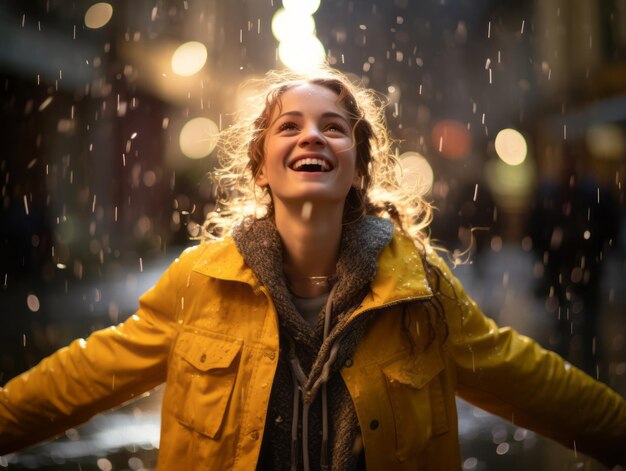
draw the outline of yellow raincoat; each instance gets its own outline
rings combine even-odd
[[[267,291],[244,263],[231,238],[187,249],[170,267],[154,287],[140,298],[138,312],[120,325],[93,333],[88,340],[77,340],[0,389],[0,455],[45,439],[165,382],[161,437],[158,465],[159,470],[254,470],[259,456],[269,398],[278,358],[279,342],[277,314]],[[513,422],[595,456],[606,464],[626,463],[626,402],[617,394],[509,328],[499,328],[481,313],[437,254],[428,254],[428,262],[444,273],[438,288],[429,286],[422,261],[412,241],[398,233],[379,256],[379,267],[370,292],[352,316],[376,310],[353,356],[340,371],[354,403],[362,433],[367,470],[457,470],[461,468],[455,401],[455,393],[472,403]],[[431,330],[434,300],[445,314],[447,333]]]

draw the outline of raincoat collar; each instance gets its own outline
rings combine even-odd
[[[378,268],[369,292],[361,305],[351,316],[354,316],[363,311],[377,308],[384,305],[432,297],[432,291],[426,275],[423,258],[412,240],[400,230],[396,228],[394,236],[390,243],[383,249],[378,259]],[[245,263],[232,238],[229,236],[217,241],[205,242],[207,247],[193,267],[193,271],[220,280],[242,282],[251,286],[256,293],[264,289],[254,273]]]
[[[433,294],[426,275],[426,269],[424,265],[424,259],[421,255],[413,240],[403,233],[400,229],[396,228],[394,238],[382,251],[378,259],[378,268],[377,273],[372,283],[370,292],[366,296],[361,305],[351,316],[354,317],[365,311],[378,308],[384,305],[396,304],[403,302],[431,298]]]

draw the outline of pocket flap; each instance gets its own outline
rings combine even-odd
[[[444,369],[443,361],[436,350],[432,349],[424,354],[415,354],[405,356],[388,364],[382,368],[384,375],[391,381],[395,381],[419,389],[423,388],[427,384]]]
[[[230,366],[234,359],[240,351],[243,343],[241,339],[222,337],[218,337],[214,335],[209,336],[205,333],[186,332],[182,332],[177,341],[177,351],[187,362],[200,371],[208,371],[212,369],[226,368]]]

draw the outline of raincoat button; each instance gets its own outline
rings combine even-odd
[[[372,430],[376,430],[379,426],[379,421],[377,420],[372,420],[370,423],[370,429]]]
[[[271,351],[273,352],[268,352],[267,355],[270,360],[274,360],[276,356],[275,352]]]
[[[200,358],[200,362],[203,363],[205,362],[206,358],[206,354],[203,353]]]
[[[254,440],[258,440],[259,439],[259,435],[258,431],[254,430],[256,431],[254,431],[250,433],[250,437]]]
[[[349,358],[345,360],[344,365],[344,366],[348,368],[352,366],[353,364],[353,363],[352,359]]]

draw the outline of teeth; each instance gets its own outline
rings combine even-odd
[[[324,172],[330,170],[330,166],[325,160],[316,158],[304,158],[306,159],[301,159],[296,162],[292,165],[292,170],[297,170],[301,167],[305,165],[319,165]]]

